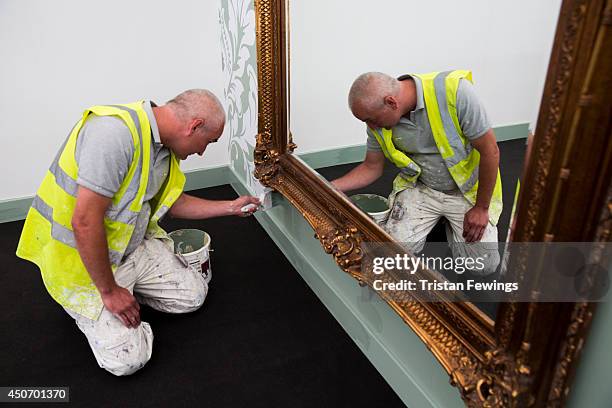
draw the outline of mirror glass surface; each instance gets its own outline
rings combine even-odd
[[[441,1],[421,2],[395,0],[338,2],[315,1],[289,3],[290,59],[290,129],[298,148],[294,153],[318,153],[321,160],[336,165],[315,169],[329,182],[343,176],[362,163],[367,152],[374,149],[365,145],[368,138],[366,124],[351,111],[348,101],[349,89],[358,76],[366,72],[381,72],[397,78],[403,75],[462,69],[472,71],[473,85],[460,85],[463,99],[476,106],[462,105],[461,124],[475,128],[470,119],[487,123],[493,129],[499,150],[499,169],[501,177],[503,209],[496,226],[497,245],[500,255],[499,266],[482,280],[494,281],[502,268],[504,243],[508,238],[517,183],[523,170],[529,130],[535,128],[560,6],[560,0],[531,1],[527,0],[490,2],[485,0],[462,2]],[[454,191],[445,189],[453,180],[446,168],[441,169],[441,179],[423,177],[424,166],[430,177],[436,165],[444,164],[432,137],[415,108],[413,114],[406,112],[393,128],[394,145],[421,165],[422,171],[417,183],[423,190],[418,197],[404,200],[403,211],[392,211],[382,226],[394,237],[427,236],[423,251],[440,251],[441,246],[429,243],[444,243],[461,233],[465,216],[444,214],[467,212],[471,206],[461,209],[451,204],[465,199],[456,186]],[[345,191],[346,195],[371,194],[388,197],[399,168],[386,159],[382,175],[369,185]],[[474,302],[483,313],[494,320],[497,304],[494,300]],[[470,274],[440,273],[450,282],[468,278]],[[440,209],[423,212],[424,207],[433,203],[440,202]],[[420,93],[414,79],[408,78],[401,82],[412,81],[416,98]],[[403,146],[396,138],[403,132],[397,126],[405,127]],[[397,225],[408,217],[412,224]],[[375,201],[371,211],[378,211]],[[409,228],[413,235],[406,235]],[[440,215],[432,218],[432,212]]]

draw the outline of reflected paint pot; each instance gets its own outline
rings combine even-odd
[[[376,222],[380,225],[384,224],[389,216],[390,211],[387,198],[374,194],[358,194],[350,196],[351,201],[359,208],[366,213]]]

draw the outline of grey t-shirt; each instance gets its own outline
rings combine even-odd
[[[111,116],[97,116],[91,115],[80,130],[76,145],[75,158],[79,167],[77,180],[78,184],[106,197],[112,198],[119,189],[130,167],[134,152],[134,147],[131,134],[128,128],[121,119]],[[170,153],[161,143],[159,132],[150,102],[145,102],[143,106],[147,114],[151,127],[151,160],[148,183],[144,198],[142,210],[138,216],[133,234],[124,255],[131,253],[143,240],[151,214],[151,209],[148,201],[157,194],[168,174]]]
[[[417,104],[414,111],[410,112],[409,117],[402,117],[397,125],[393,127],[393,142],[396,148],[404,152],[417,164],[421,167],[421,174],[419,179],[422,183],[435,190],[448,192],[459,189],[458,188],[447,168],[442,157],[437,148],[433,136],[425,107],[422,85],[420,79],[412,76],[415,82],[417,97]],[[459,123],[464,134],[469,141],[474,140],[484,135],[491,127],[484,107],[474,92],[473,85],[467,80],[461,79],[457,91],[457,112]],[[383,151],[370,129],[367,129],[367,151]],[[411,76],[401,76],[399,80],[405,80]]]

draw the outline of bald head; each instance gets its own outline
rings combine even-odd
[[[386,74],[378,72],[369,72],[363,74],[356,78],[351,87],[349,93],[348,101],[350,109],[354,112],[357,106],[370,111],[383,108],[386,96],[392,96],[396,97],[400,91],[400,84],[398,80]]]
[[[223,133],[225,122],[225,113],[220,101],[212,92],[204,89],[192,89],[181,93],[164,105],[152,108],[157,123],[162,144],[172,150],[179,159],[183,160],[193,154],[202,155],[210,143],[215,143]]]
[[[195,119],[204,119],[204,130],[223,129],[225,122],[225,111],[219,99],[211,92],[205,89],[191,89],[181,93],[168,102],[167,105],[176,115],[181,121],[191,121]]]

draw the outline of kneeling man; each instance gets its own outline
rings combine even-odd
[[[499,152],[495,137],[484,108],[473,90],[470,71],[453,71],[403,75],[397,78],[376,72],[362,74],[354,82],[349,93],[349,106],[354,116],[367,125],[367,153],[364,161],[344,176],[332,181],[335,187],[344,192],[368,186],[382,175],[386,157],[401,170],[394,181],[389,201],[391,212],[384,228],[394,237],[407,245],[410,251],[421,252],[427,236],[441,217],[447,218],[446,233],[455,257],[481,257],[484,261],[484,269],[471,272],[482,276],[494,272],[499,262],[497,223],[502,210],[502,192],[499,171]]]
[[[129,375],[144,366],[152,354],[153,334],[149,324],[140,321],[139,302],[161,311],[172,313],[185,313],[199,309],[207,295],[208,285],[203,276],[173,252],[172,242],[157,222],[167,213],[178,218],[199,219],[228,215],[246,216],[255,210],[241,212],[243,206],[260,203],[255,197],[244,196],[232,201],[211,201],[183,194],[185,179],[178,162],[195,153],[202,155],[209,144],[217,141],[223,132],[225,113],[218,99],[210,91],[195,89],[182,93],[161,107],[146,100],[123,105],[101,105],[88,108],[74,127],[49,168],[28,212],[16,254],[39,265],[47,291],[69,314],[86,337],[99,366],[116,375]]]

